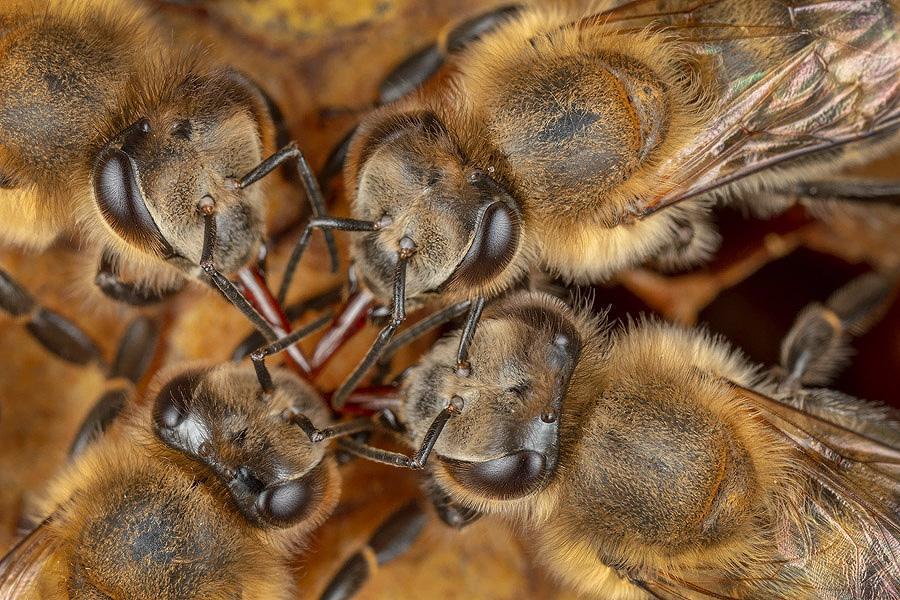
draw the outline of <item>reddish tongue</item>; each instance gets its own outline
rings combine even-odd
[[[313,375],[318,374],[331,358],[344,344],[348,340],[365,326],[368,313],[374,303],[374,296],[367,290],[363,288],[351,295],[336,315],[331,325],[320,339],[313,352],[311,363],[311,371]]]
[[[282,308],[272,294],[264,277],[257,267],[242,267],[237,274],[244,294],[257,311],[269,322],[278,337],[286,336],[290,331],[290,324]],[[297,345],[293,345],[285,350],[291,360],[290,361],[303,377],[308,379],[311,369],[308,359]]]
[[[370,415],[378,413],[386,409],[396,413],[400,405],[400,400],[398,387],[389,385],[379,385],[366,387],[357,389],[346,399],[345,404],[341,410],[341,414],[348,415]]]

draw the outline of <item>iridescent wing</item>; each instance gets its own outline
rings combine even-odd
[[[807,495],[790,507],[789,524],[773,542],[778,548],[777,558],[754,568],[753,579],[733,573],[695,572],[679,578],[664,577],[637,583],[659,598],[730,598],[729,592],[742,584],[762,596],[797,598],[900,598],[900,434],[889,444],[844,426],[823,413],[815,414],[783,403],[748,389],[738,387],[738,393],[743,396],[755,412],[797,452],[796,474],[807,482]],[[871,415],[881,414],[890,420],[897,417],[876,409]],[[895,427],[881,431],[899,431]]]
[[[32,587],[44,565],[53,553],[56,545],[55,540],[49,530],[50,516],[18,542],[0,561],[0,600],[12,600],[27,597],[29,591],[33,592]]]
[[[674,203],[710,191],[767,168],[867,138],[887,137],[900,128],[900,45],[898,4],[891,0],[788,0],[781,1],[709,0],[633,0],[579,21],[577,27],[606,27],[618,32],[639,32],[649,27],[663,30],[678,38],[678,43],[713,74],[718,96],[714,119],[675,156],[660,166],[665,183],[655,196],[639,199],[631,211],[640,218]]]

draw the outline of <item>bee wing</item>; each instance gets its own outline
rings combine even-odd
[[[744,582],[753,589],[790,597],[848,597],[853,599],[900,597],[900,449],[900,439],[892,446],[816,414],[788,405],[740,386],[739,391],[756,411],[798,451],[797,465],[802,477],[806,478],[808,494],[790,507],[789,524],[773,542],[779,549],[780,559],[757,566],[752,579],[742,579],[733,573],[715,573],[700,571],[677,578],[661,576],[653,581],[637,582],[657,598],[731,598],[729,591]],[[896,417],[875,411],[888,419]]]
[[[677,154],[660,166],[665,182],[654,196],[641,199],[631,209],[636,216],[645,216],[678,201],[700,195],[772,166],[866,138],[888,135],[900,127],[900,78],[900,42],[891,2],[884,0],[801,0],[759,3],[767,8],[737,10],[730,0],[635,0],[579,21],[578,26],[601,26],[624,32],[639,32],[650,26],[678,34],[680,44],[699,61],[711,65],[722,87],[715,118]],[[754,15],[736,23],[732,14]]]
[[[26,597],[26,593],[31,589],[44,565],[56,549],[56,544],[49,530],[50,516],[18,542],[0,561],[0,600],[13,600],[19,598]]]

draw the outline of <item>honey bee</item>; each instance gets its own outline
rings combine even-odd
[[[110,2],[47,0],[13,0],[0,6],[0,219],[1,241],[40,251],[64,233],[83,239],[99,261],[96,283],[106,295],[133,305],[154,302],[180,290],[186,281],[198,278],[219,287],[272,341],[276,336],[225,276],[235,273],[260,254],[264,236],[265,197],[263,187],[254,184],[286,161],[296,161],[302,182],[316,186],[309,194],[320,212],[321,196],[298,147],[291,141],[267,157],[280,135],[277,107],[251,78],[212,59],[202,47],[175,48],[148,12],[126,0]],[[135,281],[122,280],[123,267]]]
[[[328,406],[311,386],[286,369],[268,370],[260,360],[255,373],[265,373],[264,389],[252,368],[232,363],[209,365],[196,364],[163,372],[157,379],[152,402],[128,406],[114,423],[109,417],[108,402],[101,401],[88,418],[73,446],[75,458],[49,487],[36,512],[41,523],[0,561],[0,598],[292,598],[295,592],[287,561],[305,535],[328,516],[337,502],[340,484],[336,461],[322,441],[363,430],[370,420],[332,425]],[[288,342],[297,340],[310,329],[301,329]]]
[[[565,584],[587,595],[609,599],[664,598],[889,598],[900,594],[900,564],[896,559],[900,529],[900,413],[826,389],[785,388],[724,342],[700,331],[644,320],[613,331],[603,317],[572,310],[554,297],[522,292],[489,305],[471,344],[471,372],[465,378],[457,373],[454,355],[460,332],[441,340],[409,373],[402,386],[397,414],[410,455],[379,449],[350,439],[339,442],[344,449],[379,462],[427,471],[430,494],[445,521],[459,528],[482,513],[505,518],[521,528],[535,548],[535,557]],[[353,586],[335,582],[329,590],[356,589],[362,582],[357,569]],[[794,335],[794,351],[814,336]],[[867,302],[860,295],[857,310]]]
[[[457,361],[465,371],[467,348],[486,299],[495,296],[536,266],[577,282],[595,282],[636,264],[652,261],[663,267],[681,267],[701,262],[717,245],[717,234],[707,218],[711,202],[739,194],[750,207],[766,213],[783,187],[813,181],[839,166],[875,156],[897,143],[899,43],[895,0],[840,3],[640,0],[601,3],[589,12],[553,7],[503,7],[466,27],[476,34],[450,58],[447,77],[372,113],[361,124],[350,146],[344,176],[353,219],[313,218],[299,240],[283,288],[314,229],[355,231],[351,253],[367,296],[392,306],[390,317],[369,354],[333,398],[338,407],[403,321],[407,310],[435,300],[452,304],[470,302],[467,334],[462,336]],[[860,184],[843,193],[846,200],[857,199],[872,187]]]

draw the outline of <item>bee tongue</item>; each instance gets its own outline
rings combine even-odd
[[[370,311],[374,305],[374,296],[364,286],[355,291],[340,308],[335,316],[331,326],[325,332],[316,346],[311,359],[312,375],[318,374],[331,358],[345,343],[365,326]]]
[[[254,307],[269,323],[279,338],[286,336],[291,329],[290,324],[282,308],[274,298],[262,273],[257,267],[242,267],[237,274],[245,295]],[[310,371],[309,361],[298,346],[292,345],[285,350],[292,362],[299,370],[299,374],[305,378]]]

